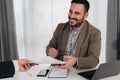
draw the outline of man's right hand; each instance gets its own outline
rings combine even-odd
[[[58,53],[58,51],[54,48],[50,48],[48,51],[48,56],[49,56],[53,58],[57,57]]]

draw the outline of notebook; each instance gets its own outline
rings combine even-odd
[[[97,70],[93,70],[79,73],[77,74],[80,75],[88,79],[89,80],[96,80],[108,77],[116,75],[120,73],[120,61],[113,61],[115,62],[104,63],[99,66]]]
[[[48,75],[48,78],[66,78],[68,76],[69,70],[67,69],[61,69],[57,67],[53,66],[55,67],[52,67]]]

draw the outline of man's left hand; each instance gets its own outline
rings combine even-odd
[[[64,56],[64,59],[68,61],[68,62],[69,63],[58,66],[59,67],[57,68],[66,69],[73,67],[73,65],[75,65],[77,61],[77,58],[72,56]]]

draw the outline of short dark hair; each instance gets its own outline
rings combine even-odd
[[[90,7],[90,5],[88,1],[86,0],[72,0],[71,3],[73,3],[84,4],[85,8],[85,10],[87,13]]]

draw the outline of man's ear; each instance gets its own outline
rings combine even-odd
[[[87,12],[85,12],[84,19],[86,19],[88,17],[89,13]]]

